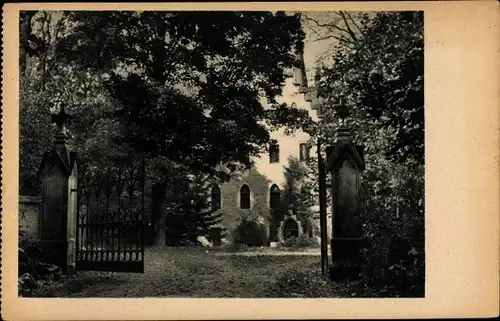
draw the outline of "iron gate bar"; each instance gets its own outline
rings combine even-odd
[[[144,272],[144,211],[145,189],[145,158],[141,156],[139,166],[135,163],[138,159],[131,157],[128,162],[108,162],[95,173],[90,173],[83,171],[78,182],[77,240],[76,259],[76,270],[108,271],[119,272]],[[136,204],[135,192],[140,192],[140,204]],[[123,201],[123,194],[128,195],[128,202]],[[95,204],[91,203],[94,197]]]

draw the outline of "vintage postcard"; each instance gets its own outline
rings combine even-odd
[[[2,317],[8,320],[237,319],[490,317],[499,315],[499,100],[500,80],[499,4],[495,1],[447,2],[246,3],[84,4],[6,4],[3,11],[2,120]]]

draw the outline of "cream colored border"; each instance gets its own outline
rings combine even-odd
[[[455,317],[473,316],[481,317],[498,315],[499,289],[499,158],[499,73],[500,69],[499,6],[496,1],[466,2],[317,3],[305,3],[139,4],[10,4],[4,6],[3,55],[3,177],[2,202],[3,206],[2,251],[2,317],[7,320],[106,319],[187,319],[314,318]],[[425,299],[290,299],[273,300],[169,299],[17,299],[17,265],[16,254],[17,232],[18,146],[18,8],[31,9],[187,9],[333,10],[425,10],[425,47],[426,138],[426,206],[427,282]]]

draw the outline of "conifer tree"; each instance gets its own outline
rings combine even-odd
[[[167,202],[171,201],[171,205],[166,212],[165,218],[166,220],[166,241],[167,245],[194,245],[198,243],[197,237],[202,236],[208,236],[211,228],[215,225],[221,222],[222,213],[211,207],[207,183],[207,179],[201,175],[195,177],[184,186],[184,190],[179,196],[175,196],[174,193],[169,193],[169,198]]]
[[[314,205],[312,185],[308,183],[311,181],[310,170],[306,164],[301,162],[296,157],[289,157],[287,165],[284,170],[285,181],[284,184],[284,191],[282,195],[282,204],[281,217],[291,209],[298,219],[302,222],[303,232],[309,234],[312,228],[312,211],[310,207]]]

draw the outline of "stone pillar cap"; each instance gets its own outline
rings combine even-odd
[[[66,120],[70,118],[71,116],[65,112],[65,105],[61,104],[59,107],[59,113],[51,115],[51,122],[57,124],[58,130],[54,137],[53,145],[51,151],[44,153],[41,164],[38,170],[38,176],[43,176],[46,169],[50,167],[51,165],[59,163],[61,165],[68,175],[71,173],[76,162],[77,154],[76,152],[71,151],[71,149],[67,144],[66,140],[67,140],[65,125]]]
[[[336,137],[337,141],[334,145],[327,148],[328,153],[327,158],[327,166],[329,170],[333,170],[335,167],[339,166],[340,159],[348,155],[356,164],[360,170],[365,170],[364,156],[362,146],[354,144],[352,136],[349,128],[345,125],[341,125],[336,132]]]
[[[336,137],[338,141],[342,141],[351,142],[352,140],[352,135],[349,128],[347,126],[343,125],[342,125],[337,129],[336,133]]]

